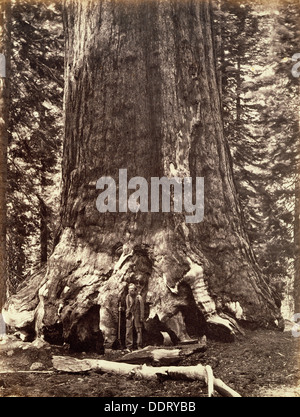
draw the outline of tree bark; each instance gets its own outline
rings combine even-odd
[[[300,310],[300,254],[299,256],[300,250],[300,186],[299,163],[299,159],[297,159],[296,167],[295,180],[295,205],[294,236],[294,295],[294,312],[299,314]],[[300,152],[300,137],[298,140],[297,148]],[[300,111],[299,113],[299,131],[300,129]],[[299,94],[300,92],[300,86],[299,88]],[[298,151],[298,156],[300,154]]]
[[[0,5],[0,53],[5,57],[5,61],[0,60],[2,64],[4,63],[5,67],[1,67],[0,82],[0,314],[6,297],[7,260],[6,247],[6,193],[7,171],[7,144],[8,136],[7,132],[9,100],[9,80],[10,44],[10,1],[1,0]]]
[[[142,283],[142,293],[146,307],[145,335],[154,340],[155,327],[150,324],[157,319],[162,328],[178,339],[204,334],[230,339],[237,328],[235,319],[254,326],[273,326],[280,315],[271,293],[255,262],[243,225],[226,144],[223,134],[213,42],[210,4],[206,1],[94,1],[67,0],[64,13],[66,41],[65,92],[65,135],[63,165],[63,185],[60,234],[54,252],[48,262],[47,274],[38,292],[34,317],[35,329],[49,341],[65,340],[75,347],[88,347],[97,341],[99,326],[108,345],[117,340],[118,298],[124,299],[129,282]],[[151,177],[205,177],[204,218],[201,223],[187,224],[184,213],[130,213],[99,213],[96,208],[96,181],[103,176],[110,176],[118,182],[119,170],[127,168],[128,179],[137,176],[144,177],[150,185]],[[100,306],[100,319],[96,317],[95,305]],[[9,322],[10,309],[8,305],[6,317]]]

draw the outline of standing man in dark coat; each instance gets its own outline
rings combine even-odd
[[[137,293],[137,289],[135,285],[131,283],[128,288],[128,294],[126,297],[126,345],[127,349],[132,350],[134,346],[134,328],[137,336],[137,341],[136,341],[138,349],[142,348],[142,326],[144,319],[144,304],[141,294]]]

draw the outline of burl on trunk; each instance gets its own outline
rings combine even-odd
[[[7,305],[6,317],[16,328],[27,326],[51,342],[65,341],[79,349],[101,349],[103,341],[99,327],[107,344],[113,344],[118,337],[118,323],[123,328],[123,317],[118,318],[118,303],[124,301],[129,282],[140,283],[145,304],[145,343],[162,341],[161,331],[168,332],[173,342],[205,334],[232,339],[238,322],[258,326],[275,326],[280,314],[271,291],[257,267],[246,235],[234,183],[227,144],[223,135],[216,67],[210,4],[206,1],[142,1],[97,1],[67,0],[64,11],[66,43],[65,82],[65,128],[63,166],[63,186],[61,208],[61,226],[54,251],[48,262],[46,274],[41,274],[37,286],[31,285],[32,296],[27,296],[27,306],[22,300],[22,290]],[[184,212],[119,212],[117,199],[117,212],[100,213],[95,206],[99,192],[95,184],[100,177],[109,176],[115,179],[119,196],[118,178],[120,169],[127,169],[128,179],[138,176],[143,177],[150,185],[152,177],[204,178],[204,217],[200,223],[187,223]],[[26,310],[23,320],[16,319],[21,309]]]

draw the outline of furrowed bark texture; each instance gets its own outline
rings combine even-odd
[[[7,260],[6,249],[6,193],[7,171],[7,132],[8,114],[9,92],[9,80],[8,82],[10,55],[10,2],[3,0],[0,3],[0,52],[5,58],[5,65],[1,68],[0,81],[0,314],[6,297]],[[3,64],[2,58],[0,63]]]
[[[297,169],[295,184],[295,209],[294,232],[294,272],[295,270],[294,277],[294,309],[295,313],[300,312],[300,252],[300,179],[299,166],[295,169]],[[300,151],[300,140],[299,138],[297,147],[298,149],[298,156]],[[299,131],[300,129],[300,110],[299,112]],[[300,93],[300,85],[299,87],[299,95]]]
[[[234,318],[253,325],[274,326],[279,313],[270,290],[258,270],[243,229],[242,218],[234,185],[227,146],[223,136],[221,114],[216,73],[209,2],[203,1],[100,1],[96,2],[67,0],[65,11],[66,46],[65,127],[61,229],[58,243],[48,262],[47,274],[36,298],[35,327],[49,341],[60,339],[80,348],[94,346],[99,336],[99,326],[108,344],[117,338],[118,299],[124,299],[128,282],[142,282],[146,311],[145,338],[160,340],[159,330],[168,331],[173,338],[184,339],[204,332],[230,338],[235,328]],[[150,186],[150,177],[205,177],[205,208],[203,221],[196,224],[186,224],[184,213],[99,213],[96,208],[96,181],[103,176],[110,176],[118,182],[119,170],[127,168],[128,179],[137,176],[144,177]]]

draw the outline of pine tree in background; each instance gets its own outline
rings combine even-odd
[[[58,4],[49,1],[37,2],[19,0],[15,2],[12,9],[12,70],[13,74],[12,93],[12,103],[10,117],[8,160],[9,165],[8,178],[8,262],[10,290],[14,290],[16,286],[33,267],[38,267],[46,262],[50,251],[57,214],[59,191],[59,171],[62,135],[63,50],[61,11]]]
[[[282,191],[280,198],[285,201],[282,205],[280,220],[284,223],[286,232],[290,238],[289,242],[291,242],[289,249],[290,253],[289,268],[294,273],[294,279],[289,282],[289,292],[291,297],[294,301],[294,312],[300,312],[300,278],[299,255],[300,248],[299,221],[300,210],[299,205],[299,143],[300,139],[299,128],[299,124],[300,120],[299,115],[299,78],[293,77],[291,69],[293,63],[290,58],[295,54],[299,52],[300,36],[300,4],[298,0],[280,1],[280,6],[276,15],[276,30],[274,36],[274,42],[273,57],[276,64],[275,69],[276,78],[281,80],[281,91],[277,92],[282,94],[283,99],[282,106],[278,111],[279,122],[276,126],[280,140],[278,144],[278,151],[272,155],[274,162],[273,172],[280,182]]]
[[[296,147],[298,137],[297,90],[291,76],[291,57],[298,45],[299,31],[297,25],[299,18],[299,9],[296,2],[288,1],[277,8],[248,3],[238,2],[233,3],[223,2],[216,13],[216,18],[219,22],[222,48],[219,47],[219,61],[223,108],[224,128],[231,150],[236,184],[238,189],[248,234],[258,262],[270,285],[277,287],[279,298],[285,284],[286,308],[292,310],[292,291],[294,272],[293,261],[295,257],[293,224],[294,224],[295,197]]]

